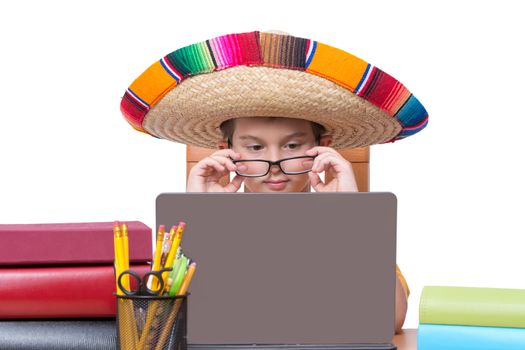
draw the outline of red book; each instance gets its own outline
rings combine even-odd
[[[113,222],[94,222],[92,223],[67,223],[45,224],[14,224],[0,225],[0,265],[18,265],[95,264],[113,264],[114,257]],[[128,228],[129,252],[130,262],[137,263],[151,261],[152,253],[152,229],[138,221],[126,222]]]
[[[116,317],[116,283],[113,266],[103,266],[87,265],[85,266],[26,267],[8,267],[0,268],[0,319],[25,318],[83,318]],[[142,275],[151,269],[150,265],[145,264],[131,266],[131,269]]]

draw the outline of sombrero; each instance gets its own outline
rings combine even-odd
[[[246,117],[285,117],[311,120],[323,125],[332,137],[332,147],[337,148],[362,147],[374,144],[392,142],[414,134],[423,129],[428,123],[428,114],[417,98],[400,82],[378,68],[347,52],[313,40],[280,34],[255,31],[251,32],[225,35],[177,49],[153,64],[136,79],[126,91],[121,101],[121,110],[127,121],[136,129],[156,137],[207,148],[215,148],[222,137],[219,127],[221,123],[231,118]]]

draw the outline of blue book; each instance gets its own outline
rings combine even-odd
[[[521,350],[525,350],[525,328],[488,327],[428,324],[420,324],[418,331],[418,350]]]

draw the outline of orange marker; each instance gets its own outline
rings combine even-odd
[[[185,295],[187,292],[192,279],[196,269],[196,262],[191,262],[189,266],[187,271],[177,295]]]

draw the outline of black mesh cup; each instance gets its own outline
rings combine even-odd
[[[187,350],[187,344],[186,340],[187,332],[187,295],[171,297],[133,296],[123,296],[117,295],[117,333],[118,349],[123,350]]]

